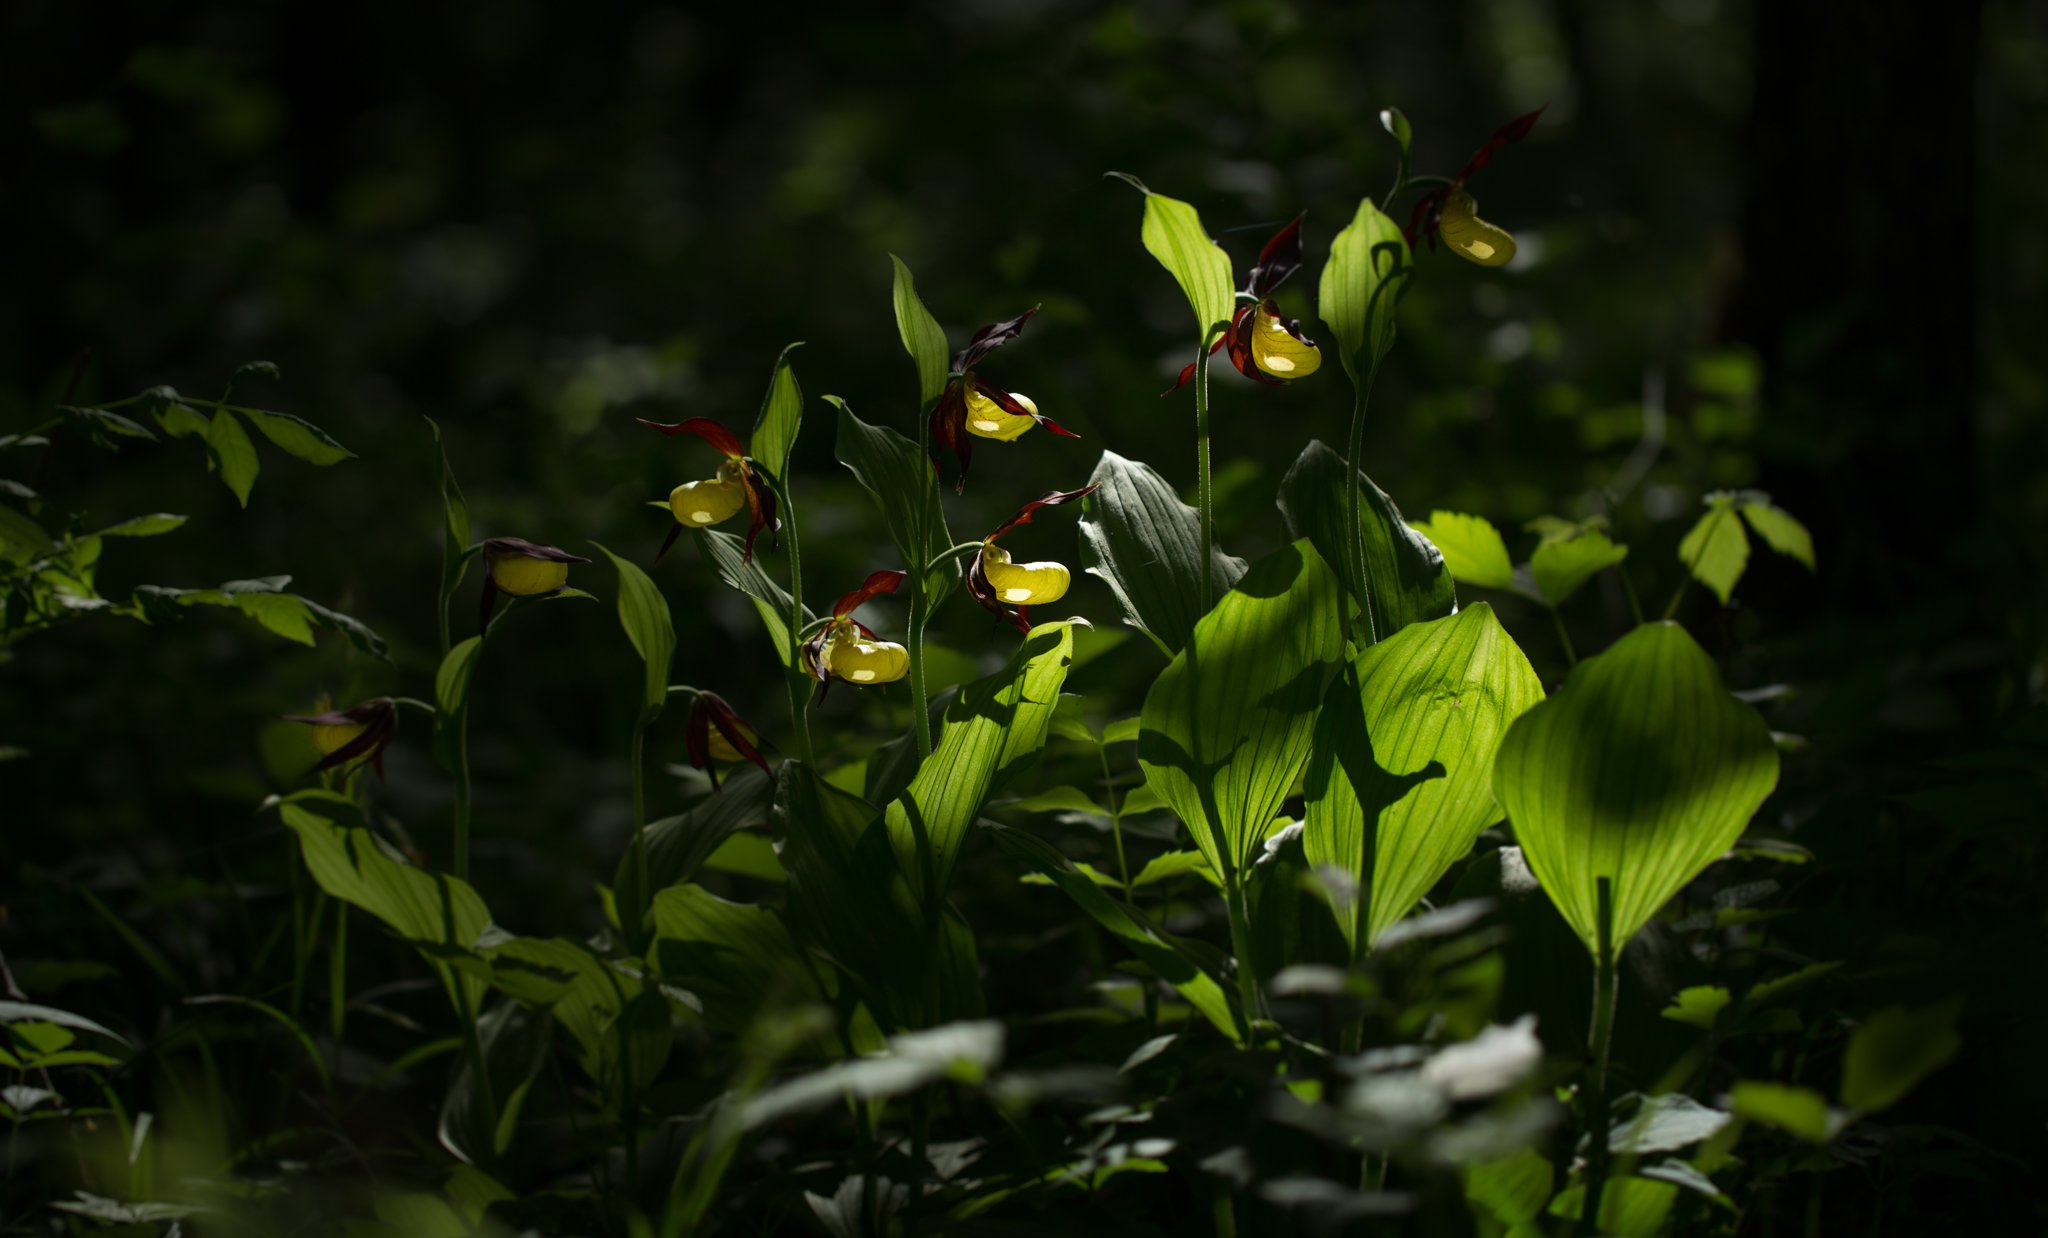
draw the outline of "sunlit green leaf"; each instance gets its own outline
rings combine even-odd
[[[1099,489],[1084,499],[1080,528],[1087,572],[1104,580],[1116,595],[1128,622],[1148,634],[1170,655],[1182,649],[1201,614],[1200,542],[1199,513],[1185,503],[1151,466],[1106,451],[1088,480]],[[1220,597],[1245,573],[1245,561],[1216,550],[1209,569],[1213,596]]]
[[[1738,1117],[1772,1126],[1812,1142],[1825,1142],[1830,1136],[1833,1123],[1824,1096],[1808,1088],[1765,1081],[1740,1081],[1735,1084],[1729,1098],[1731,1109]]]
[[[1554,1171],[1550,1161],[1535,1149],[1526,1148],[1505,1158],[1468,1165],[1462,1170],[1467,1201],[1486,1209],[1498,1221],[1508,1226],[1522,1225],[1541,1216],[1545,1205],[1550,1201],[1554,1185]]]
[[[1449,617],[1413,624],[1364,651],[1348,671],[1332,682],[1316,726],[1306,785],[1308,806],[1303,844],[1309,861],[1349,874],[1360,886],[1360,897],[1338,914],[1346,939],[1361,953],[1381,932],[1405,916],[1501,814],[1492,791],[1494,758],[1510,723],[1544,698],[1540,679],[1487,604],[1479,602]]]
[[[1530,565],[1537,587],[1552,606],[1560,605],[1596,573],[1624,561],[1628,552],[1628,546],[1615,544],[1602,533],[1589,531],[1566,539],[1543,541],[1533,553]]]
[[[304,419],[291,414],[248,408],[234,410],[248,418],[252,425],[275,445],[297,458],[315,465],[326,466],[355,457],[353,453],[344,448],[323,430]],[[228,410],[222,409],[216,416],[216,420],[224,419]]]
[[[1033,866],[1077,903],[1095,921],[1127,944],[1158,976],[1174,986],[1199,1013],[1235,1042],[1242,1034],[1225,989],[1170,939],[1147,923],[1136,910],[1110,896],[1051,844],[1024,831],[991,826],[992,837],[1006,853]]]
[[[749,445],[749,455],[763,464],[779,479],[785,477],[790,453],[799,434],[803,405],[803,397],[790,360],[790,353],[802,345],[798,342],[787,345],[777,359]]]
[[[1606,1182],[1599,1210],[1598,1225],[1592,1232],[1603,1235],[1656,1235],[1661,1231],[1676,1200],[1678,1188],[1670,1183],[1636,1176],[1615,1176]],[[1584,1186],[1573,1186],[1558,1193],[1548,1210],[1553,1216],[1575,1219],[1583,1213],[1585,1190]]]
[[[1412,527],[1425,536],[1440,552],[1451,575],[1458,583],[1507,590],[1515,588],[1513,566],[1501,534],[1491,523],[1481,517],[1439,510],[1426,521],[1413,522]]]
[[[1852,1034],[1844,1061],[1840,1100],[1845,1107],[1865,1114],[1893,1106],[1928,1076],[1952,1060],[1963,1044],[1954,1027],[1960,1008],[1960,1000],[1918,1009],[1892,1006],[1863,1022]]]
[[[692,880],[711,855],[737,831],[766,824],[771,807],[773,785],[768,776],[748,765],[727,778],[721,790],[702,799],[685,812],[649,823],[646,829],[647,875],[646,889],[653,893]],[[638,848],[628,846],[612,881],[621,921],[631,921],[639,887]]]
[[[1216,870],[1226,876],[1246,869],[1262,849],[1267,828],[1309,756],[1310,734],[1326,683],[1343,655],[1339,580],[1305,539],[1260,560],[1196,627],[1188,645],[1152,685],[1145,702],[1138,754],[1150,787],[1177,812]]]
[[[1662,1012],[1663,1018],[1706,1030],[1713,1026],[1721,1010],[1728,1006],[1732,999],[1728,989],[1718,986],[1693,986],[1680,991],[1672,999],[1671,1005]]]
[[[1767,496],[1752,491],[1743,493],[1738,502],[1741,513],[1758,535],[1776,551],[1796,559],[1810,570],[1817,570],[1817,563],[1811,534],[1799,521],[1783,510],[1772,505]]]
[[[779,658],[785,667],[790,666],[793,653],[788,627],[791,605],[789,594],[767,574],[760,559],[746,562],[742,538],[717,530],[705,530],[702,534],[706,551],[726,583],[746,594],[752,600]],[[804,622],[809,623],[814,617],[807,607],[804,612]]]
[[[944,390],[950,370],[949,350],[943,329],[918,296],[911,271],[899,257],[890,254],[893,272],[892,300],[900,337],[906,350],[914,361],[919,377],[921,403],[927,405]]]
[[[1744,573],[1750,552],[1748,540],[1730,498],[1724,495],[1711,498],[1708,510],[1681,541],[1677,554],[1692,576],[1711,589],[1724,604],[1728,601],[1736,584]]]
[[[130,518],[97,531],[93,536],[111,536],[142,537],[157,536],[173,531],[187,522],[186,516],[163,513]]]
[[[706,1021],[728,1031],[744,1031],[764,1004],[789,1005],[828,1000],[832,993],[818,989],[818,973],[808,964],[781,917],[768,907],[727,901],[694,884],[668,888],[654,898],[655,942],[664,981],[689,991],[701,1002]]]
[[[1633,1116],[1613,1127],[1609,1134],[1609,1147],[1616,1154],[1634,1156],[1677,1150],[1709,1139],[1722,1131],[1732,1119],[1728,1113],[1708,1107],[1681,1093],[1667,1093],[1645,1097]]]
[[[209,453],[224,482],[235,495],[240,505],[246,507],[249,493],[260,467],[253,443],[237,418],[222,409],[212,419],[206,436]]]
[[[1361,582],[1349,528],[1347,474],[1344,459],[1320,441],[1312,441],[1294,463],[1280,485],[1278,502],[1291,537],[1307,537],[1339,577],[1352,597],[1370,606],[1373,629],[1382,641],[1409,624],[1452,614],[1456,606],[1452,577],[1443,555],[1428,539],[1406,525],[1392,499],[1360,471],[1360,520],[1365,532],[1365,580]]]
[[[1113,173],[1145,194],[1145,211],[1140,235],[1146,249],[1175,279],[1187,297],[1196,318],[1198,331],[1205,335],[1213,325],[1227,321],[1234,313],[1235,291],[1231,262],[1227,254],[1209,237],[1195,208],[1186,202],[1152,192],[1134,177]]]
[[[619,575],[619,617],[629,639],[645,666],[643,702],[643,716],[650,720],[659,714],[666,699],[675,642],[673,622],[667,602],[650,578],[638,566],[618,556],[600,544],[593,543],[611,560]]]
[[[1597,948],[1596,882],[1601,876],[1612,880],[1613,946],[1617,952],[1670,897],[1731,846],[1777,781],[1778,755],[1756,710],[1728,696],[1717,666],[1683,629],[1667,622],[1640,626],[1608,650],[1577,665],[1560,691],[1512,724],[1497,759],[1495,788],[1537,879],[1590,950]]]
[[[1336,339],[1338,354],[1353,382],[1358,384],[1390,349],[1394,340],[1397,303],[1413,270],[1411,256],[1399,226],[1376,208],[1370,199],[1361,200],[1352,221],[1333,238],[1331,255],[1322,272],[1317,311]]]

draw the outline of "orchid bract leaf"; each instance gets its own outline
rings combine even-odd
[[[779,480],[785,477],[790,453],[799,434],[803,407],[802,393],[790,361],[790,353],[802,344],[791,343],[778,356],[749,445],[749,455],[763,465]]]
[[[1318,312],[1336,340],[1340,360],[1356,385],[1392,347],[1397,303],[1412,269],[1411,256],[1400,228],[1367,199],[1361,201],[1353,220],[1333,240],[1331,254],[1320,279]]]
[[[1405,524],[1392,499],[1361,471],[1359,477],[1366,558],[1366,580],[1359,581],[1350,538],[1346,534],[1348,499],[1345,461],[1321,441],[1311,441],[1281,482],[1278,499],[1290,536],[1307,538],[1337,573],[1351,597],[1360,605],[1369,605],[1381,641],[1409,624],[1449,616],[1457,606],[1452,578],[1443,554],[1426,538]]]
[[[943,329],[918,296],[911,271],[901,259],[892,254],[893,282],[892,297],[899,333],[905,349],[914,361],[919,378],[921,404],[929,405],[945,388],[950,370],[948,345]]]
[[[618,556],[600,544],[594,543],[616,567],[619,577],[618,613],[621,623],[645,667],[643,703],[643,718],[650,721],[659,714],[666,700],[676,639],[670,609],[665,599],[646,573],[635,564]]]
[[[1150,465],[1106,451],[1088,480],[1098,488],[1084,500],[1081,533],[1087,572],[1104,580],[1115,594],[1129,623],[1147,633],[1170,656],[1183,648],[1201,615],[1201,546],[1199,516]],[[1245,573],[1245,561],[1216,550],[1210,566],[1211,588],[1219,597]]]

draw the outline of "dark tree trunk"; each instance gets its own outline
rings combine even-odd
[[[1752,181],[1743,224],[1744,275],[1728,312],[1727,335],[1756,349],[1763,363],[1765,481],[1782,503],[1814,528],[1831,600],[1890,606],[1911,601],[1978,515],[1975,450],[1976,290],[1973,255],[1975,85],[1981,0],[1929,6],[1916,0],[1807,0],[1756,5],[1755,98],[1747,142]]]

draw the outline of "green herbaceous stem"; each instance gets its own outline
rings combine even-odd
[[[805,626],[798,522],[793,502],[786,484],[779,486],[781,507],[785,517],[785,531],[789,544],[790,614],[788,624],[790,643],[785,678],[800,759],[807,765],[814,764],[813,746],[808,724],[807,701],[809,694],[808,682],[800,672],[803,631]]]
[[[1227,878],[1227,904],[1240,998],[1243,1009],[1243,1023],[1247,1041],[1251,1038],[1253,1026],[1259,1015],[1260,1003],[1257,966],[1254,955],[1248,905],[1242,871],[1233,871]]]
[[[650,912],[650,895],[648,883],[648,857],[646,835],[644,760],[645,736],[648,718],[644,709],[636,718],[631,741],[631,783],[634,829],[634,854],[636,885],[636,922],[631,931],[636,938]]]
[[[1597,884],[1598,946],[1596,951],[1594,997],[1589,1046],[1589,1077],[1587,1087],[1586,1125],[1590,1148],[1583,1206],[1575,1232],[1599,1233],[1599,1217],[1610,1160],[1608,1075],[1618,983],[1614,944],[1611,937],[1612,911],[1611,879],[1601,876]]]
[[[1210,341],[1216,329],[1213,325],[1202,339],[1196,363],[1195,393],[1198,457],[1197,509],[1199,513],[1201,556],[1198,566],[1200,615],[1208,614],[1214,603],[1214,583],[1212,579],[1214,548],[1208,370]]]
[[[1362,381],[1356,384],[1347,458],[1347,518],[1352,537],[1351,553],[1355,564],[1355,577],[1360,593],[1360,601],[1366,624],[1366,645],[1377,644],[1379,636],[1368,579],[1368,564],[1362,514],[1362,486],[1364,429],[1379,362],[1377,351],[1366,369]]]

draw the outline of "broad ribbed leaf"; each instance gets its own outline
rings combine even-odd
[[[1667,622],[1642,625],[1604,652],[1577,664],[1558,694],[1529,711],[1511,726],[1496,761],[1495,788],[1536,878],[1589,949],[1597,949],[1597,880],[1611,879],[1615,952],[1684,885],[1733,844],[1777,780],[1779,759],[1768,729],[1753,708],[1730,697],[1712,660],[1682,628]]]
[[[1628,546],[1616,544],[1599,531],[1587,531],[1565,539],[1547,540],[1537,547],[1530,561],[1531,572],[1537,587],[1552,606],[1560,605],[1597,572],[1622,562],[1627,556]]]
[[[1745,570],[1750,551],[1747,537],[1730,496],[1720,495],[1709,499],[1709,509],[1685,536],[1678,549],[1679,557],[1693,577],[1713,591],[1722,603],[1726,604]]]
[[[1494,757],[1510,723],[1544,697],[1540,679],[1486,603],[1479,603],[1449,617],[1411,625],[1367,650],[1331,686],[1316,727],[1307,780],[1305,852],[1311,862],[1350,874],[1362,896],[1337,916],[1347,939],[1360,954],[1387,928],[1403,917],[1470,848],[1480,832],[1502,817],[1492,791]]]
[[[1188,645],[1154,683],[1144,704],[1138,753],[1150,787],[1181,817],[1216,872],[1227,875],[1246,868],[1263,846],[1266,830],[1309,755],[1311,730],[1330,675],[1343,657],[1341,587],[1335,575],[1305,539],[1260,560],[1196,627]]]
[[[1412,268],[1411,256],[1399,226],[1377,209],[1369,198],[1361,201],[1353,221],[1334,237],[1331,255],[1321,274],[1318,312],[1336,339],[1339,357],[1355,384],[1392,348],[1396,306]]]
[[[482,898],[468,885],[444,873],[422,870],[393,855],[366,828],[340,825],[324,812],[355,814],[355,806],[340,795],[308,790],[283,801],[279,807],[283,822],[298,835],[307,869],[327,894],[368,912],[402,938],[420,948],[443,975],[444,983],[463,986],[469,1010],[475,1011],[484,986],[472,973],[458,971],[450,959],[473,951],[491,919]]]
[[[1235,289],[1230,257],[1209,237],[1195,208],[1186,202],[1152,192],[1135,178],[1115,173],[1145,194],[1145,211],[1140,235],[1147,251],[1167,269],[1187,296],[1204,339],[1210,328],[1231,318],[1235,304]]]
[[[717,530],[706,530],[703,534],[705,548],[726,583],[748,595],[753,602],[781,661],[786,668],[790,663],[792,652],[788,624],[792,604],[788,592],[766,574],[759,559],[748,562],[744,555],[744,543],[740,537]],[[804,617],[806,624],[815,617],[806,607]]]
[[[647,872],[646,889],[657,892],[691,880],[719,846],[738,831],[768,822],[773,785],[767,775],[748,765],[729,777],[719,792],[705,796],[686,812],[649,823],[646,830]],[[613,883],[621,923],[633,920],[631,905],[639,891],[638,848],[628,847],[618,866]]]
[[[660,713],[666,700],[675,643],[673,622],[667,602],[650,578],[636,565],[618,556],[600,544],[593,542],[616,567],[619,577],[618,611],[621,623],[645,667],[643,702],[643,717],[650,721]]]
[[[1426,537],[1438,548],[1449,572],[1458,583],[1507,590],[1515,589],[1514,570],[1504,541],[1498,529],[1482,517],[1438,510],[1426,521],[1413,522],[1412,528]]]
[[[324,466],[354,458],[354,454],[343,447],[323,430],[302,418],[291,414],[248,408],[237,410],[248,418],[253,426],[275,445],[299,459],[315,465]],[[223,408],[216,417],[225,416],[228,410]]]
[[[785,474],[790,453],[799,434],[802,411],[802,394],[789,359],[790,353],[802,343],[789,344],[778,357],[749,445],[749,454],[765,466],[780,480]]]
[[[902,569],[913,572],[951,544],[931,462],[921,457],[915,443],[894,431],[862,422],[838,397],[826,396],[838,409],[837,457],[870,493],[884,517],[903,560]],[[949,564],[934,570],[927,578],[926,591],[933,608],[958,581],[957,568]]]
[[[900,337],[906,350],[913,359],[919,375],[921,404],[928,405],[944,390],[950,370],[949,351],[943,329],[918,296],[911,271],[900,258],[891,253],[893,273],[892,299]]]
[[[515,998],[549,1010],[576,1043],[579,1063],[589,1077],[615,1094],[648,1085],[658,1075],[672,1045],[664,994],[647,986],[634,966],[606,959],[585,943],[568,939],[508,938],[485,948],[494,985]],[[620,1036],[622,1021],[628,1034]]]
[[[996,843],[1012,857],[1024,861],[1051,880],[1099,924],[1124,942],[1152,971],[1179,991],[1194,1009],[1232,1041],[1241,1041],[1242,1034],[1225,989],[1183,950],[1150,925],[1132,907],[1109,896],[1084,872],[1046,841],[1024,831],[993,825],[988,827]]]
[[[787,1005],[828,1000],[832,994],[820,991],[812,969],[780,916],[767,907],[725,900],[696,885],[666,889],[654,898],[656,955],[664,982],[686,990],[700,1000],[705,1020],[716,1028],[737,1032],[746,1030],[765,1003]]]
[[[938,741],[907,789],[887,804],[885,820],[899,864],[920,890],[944,892],[964,838],[990,794],[1042,748],[1073,651],[1072,627],[1067,621],[1035,626],[1005,669],[964,686],[946,713]],[[925,877],[927,845],[930,853],[929,883]]]
[[[1456,610],[1454,586],[1443,555],[1428,539],[1407,526],[1391,498],[1360,471],[1360,517],[1365,533],[1365,581],[1359,581],[1353,541],[1348,534],[1348,481],[1344,459],[1321,441],[1311,441],[1282,480],[1278,501],[1291,537],[1306,537],[1337,574],[1352,597],[1370,609],[1377,638],[1383,641],[1409,624],[1448,616]]]
[[[1084,499],[1080,528],[1088,572],[1104,580],[1116,595],[1130,624],[1147,633],[1169,656],[1182,650],[1201,615],[1200,538],[1199,513],[1185,503],[1151,466],[1105,451],[1089,480],[1097,489]],[[1220,597],[1245,573],[1245,561],[1217,550],[1210,563],[1213,594]]]

